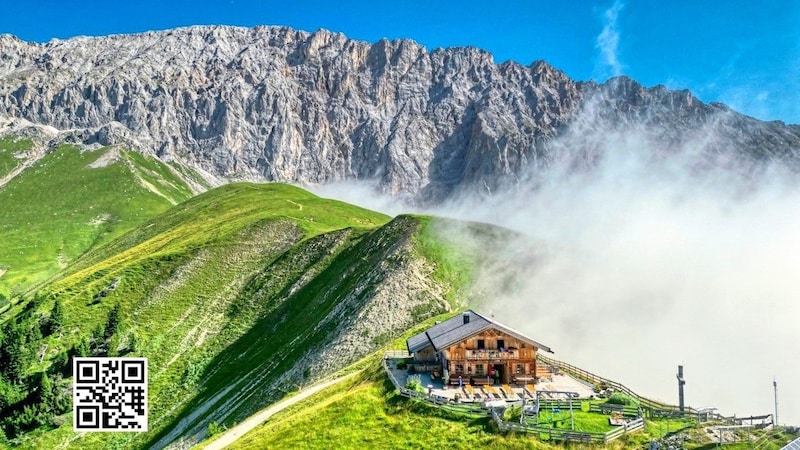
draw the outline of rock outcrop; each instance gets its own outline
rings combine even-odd
[[[119,143],[187,164],[224,179],[275,180],[302,183],[324,183],[355,179],[376,181],[384,192],[429,201],[443,200],[459,188],[490,190],[505,183],[515,183],[524,172],[550,165],[564,146],[557,145],[558,138],[572,133],[581,139],[570,141],[569,147],[593,146],[596,133],[627,127],[650,127],[656,141],[668,148],[712,131],[715,138],[704,143],[704,151],[755,160],[776,159],[795,161],[800,153],[800,126],[760,121],[738,114],[719,104],[704,104],[686,91],[670,91],[663,87],[646,88],[623,76],[602,84],[575,81],[541,60],[526,67],[515,62],[495,64],[490,53],[471,47],[428,50],[411,40],[360,42],[323,30],[311,33],[280,27],[237,28],[204,26],[130,35],[54,40],[46,44],[27,43],[8,35],[0,36],[0,114],[59,129],[73,141],[106,144]]]

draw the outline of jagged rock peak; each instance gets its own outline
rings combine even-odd
[[[194,26],[146,33],[54,40],[44,45],[24,42],[9,35],[0,36],[0,114],[64,130],[90,142],[119,143],[190,165],[223,178],[318,183],[356,179],[374,180],[386,192],[424,200],[438,201],[463,188],[490,191],[505,183],[518,183],[523,173],[545,166],[566,146],[553,144],[577,125],[583,139],[569,143],[578,151],[593,144],[608,125],[618,128],[639,125],[656,127],[665,145],[673,145],[709,126],[719,126],[723,133],[708,151],[739,154],[743,157],[797,159],[800,129],[776,123],[767,124],[700,102],[687,91],[670,91],[662,87],[646,88],[628,77],[614,78],[602,84],[577,82],[541,60],[526,67],[510,60],[497,65],[489,52],[472,47],[427,50],[424,46],[406,39],[368,43],[325,30],[306,32],[284,27]]]

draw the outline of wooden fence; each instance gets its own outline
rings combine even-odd
[[[405,389],[405,387],[400,385],[399,381],[397,379],[389,366],[388,357],[385,357],[383,362],[383,366],[385,371],[394,385],[396,389],[401,390],[401,391]]]
[[[704,413],[687,405],[681,413],[679,406],[667,404],[640,396],[624,385],[597,375],[567,363],[560,361],[538,354],[536,359],[545,364],[555,367],[568,374],[597,386],[604,385],[614,389],[615,391],[624,393],[638,400],[644,416],[652,418],[673,418],[683,417],[686,415],[693,415],[697,417],[702,413],[710,420],[719,421],[732,425],[739,425],[743,422],[734,416],[724,416],[718,413]]]
[[[449,399],[437,396],[430,396],[425,393],[409,389],[401,385],[389,366],[389,357],[385,357],[383,363],[384,369],[392,383],[402,396],[426,402],[432,405],[448,411],[474,417],[475,416],[485,417],[489,415],[489,411],[483,408],[478,404],[471,404],[451,403]]]
[[[411,358],[411,356],[408,352],[407,350],[387,350],[384,355],[384,359],[404,359]]]
[[[568,374],[597,386],[603,385],[613,389],[617,392],[621,392],[638,400],[640,405],[645,411],[649,415],[655,411],[657,415],[664,415],[676,413],[680,414],[680,410],[678,406],[666,404],[640,396],[624,385],[597,375],[567,363],[546,357],[542,355],[537,355],[537,359],[543,363],[557,368],[562,371]],[[698,411],[690,407],[685,407],[684,413],[691,414],[697,414]]]
[[[593,413],[610,414],[616,412],[622,413],[624,417],[638,417],[642,416],[642,411],[638,408],[634,406],[610,404],[605,403],[601,404],[591,403],[578,399],[572,400],[571,405],[569,400],[557,399],[539,399],[539,407],[542,409],[554,409],[567,410],[570,408],[577,410],[581,410],[585,403],[588,403],[588,411]],[[529,400],[530,404],[534,400]]]
[[[618,438],[624,434],[644,428],[644,421],[641,417],[607,433],[584,432],[503,421],[501,412],[505,408],[485,408],[475,403],[453,403],[447,398],[436,396],[430,396],[424,393],[409,389],[401,385],[389,366],[388,352],[383,362],[384,369],[392,383],[402,396],[425,402],[436,407],[454,413],[474,417],[492,417],[501,431],[506,432],[511,431],[537,434],[540,439],[584,442],[605,443]],[[540,405],[544,405],[548,408],[569,408],[569,400],[543,400]],[[580,409],[582,403],[576,399],[573,403],[573,408]]]
[[[471,417],[492,417],[500,430],[506,432],[510,431],[537,434],[540,439],[583,442],[590,443],[607,443],[625,434],[644,428],[644,416],[653,418],[666,417],[682,417],[687,414],[698,416],[701,412],[691,407],[685,407],[682,413],[678,407],[642,397],[620,383],[604,378],[567,363],[549,358],[538,354],[537,358],[541,363],[551,366],[572,376],[597,386],[605,386],[628,395],[638,400],[640,408],[626,406],[618,407],[614,405],[590,405],[590,412],[608,413],[612,410],[620,410],[624,416],[636,416],[637,418],[607,433],[585,432],[510,422],[502,420],[502,408],[486,408],[474,403],[454,403],[448,398],[428,395],[424,393],[406,388],[400,384],[389,366],[389,359],[401,359],[411,357],[406,350],[390,350],[385,355],[383,363],[384,369],[401,396],[425,402],[440,409]],[[569,401],[557,399],[541,399],[539,407],[569,409]],[[741,419],[703,412],[710,419],[734,425],[741,425]],[[581,410],[581,402],[575,399],[571,407]]]
[[[541,440],[550,440],[573,441],[588,443],[607,443],[616,439],[627,433],[633,432],[644,428],[644,418],[638,418],[626,424],[606,433],[594,432],[585,432],[524,424],[502,420],[501,412],[495,408],[491,408],[491,415],[501,431],[507,432],[511,431],[516,432],[536,434]]]
[[[569,400],[543,399],[539,399],[539,407],[543,409],[558,409],[567,410],[571,407],[576,410],[580,410],[582,405],[582,401],[577,399],[574,400],[573,399],[571,405]],[[533,403],[533,400],[528,400],[528,404]]]
[[[595,412],[605,414],[610,414],[616,412],[620,413],[626,417],[639,417],[643,415],[641,409],[634,406],[620,405],[608,404],[589,404],[589,412]]]

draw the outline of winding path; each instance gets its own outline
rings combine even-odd
[[[221,450],[234,442],[248,432],[264,422],[272,416],[286,408],[293,405],[326,388],[343,381],[361,372],[357,371],[347,375],[320,383],[310,387],[302,391],[298,394],[292,397],[274,404],[259,412],[250,417],[240,424],[226,431],[220,436],[202,449],[207,450]]]

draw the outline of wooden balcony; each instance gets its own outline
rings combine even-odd
[[[465,356],[467,360],[486,360],[509,359],[519,359],[519,351],[515,349],[511,350],[502,351],[498,350],[465,350]]]

